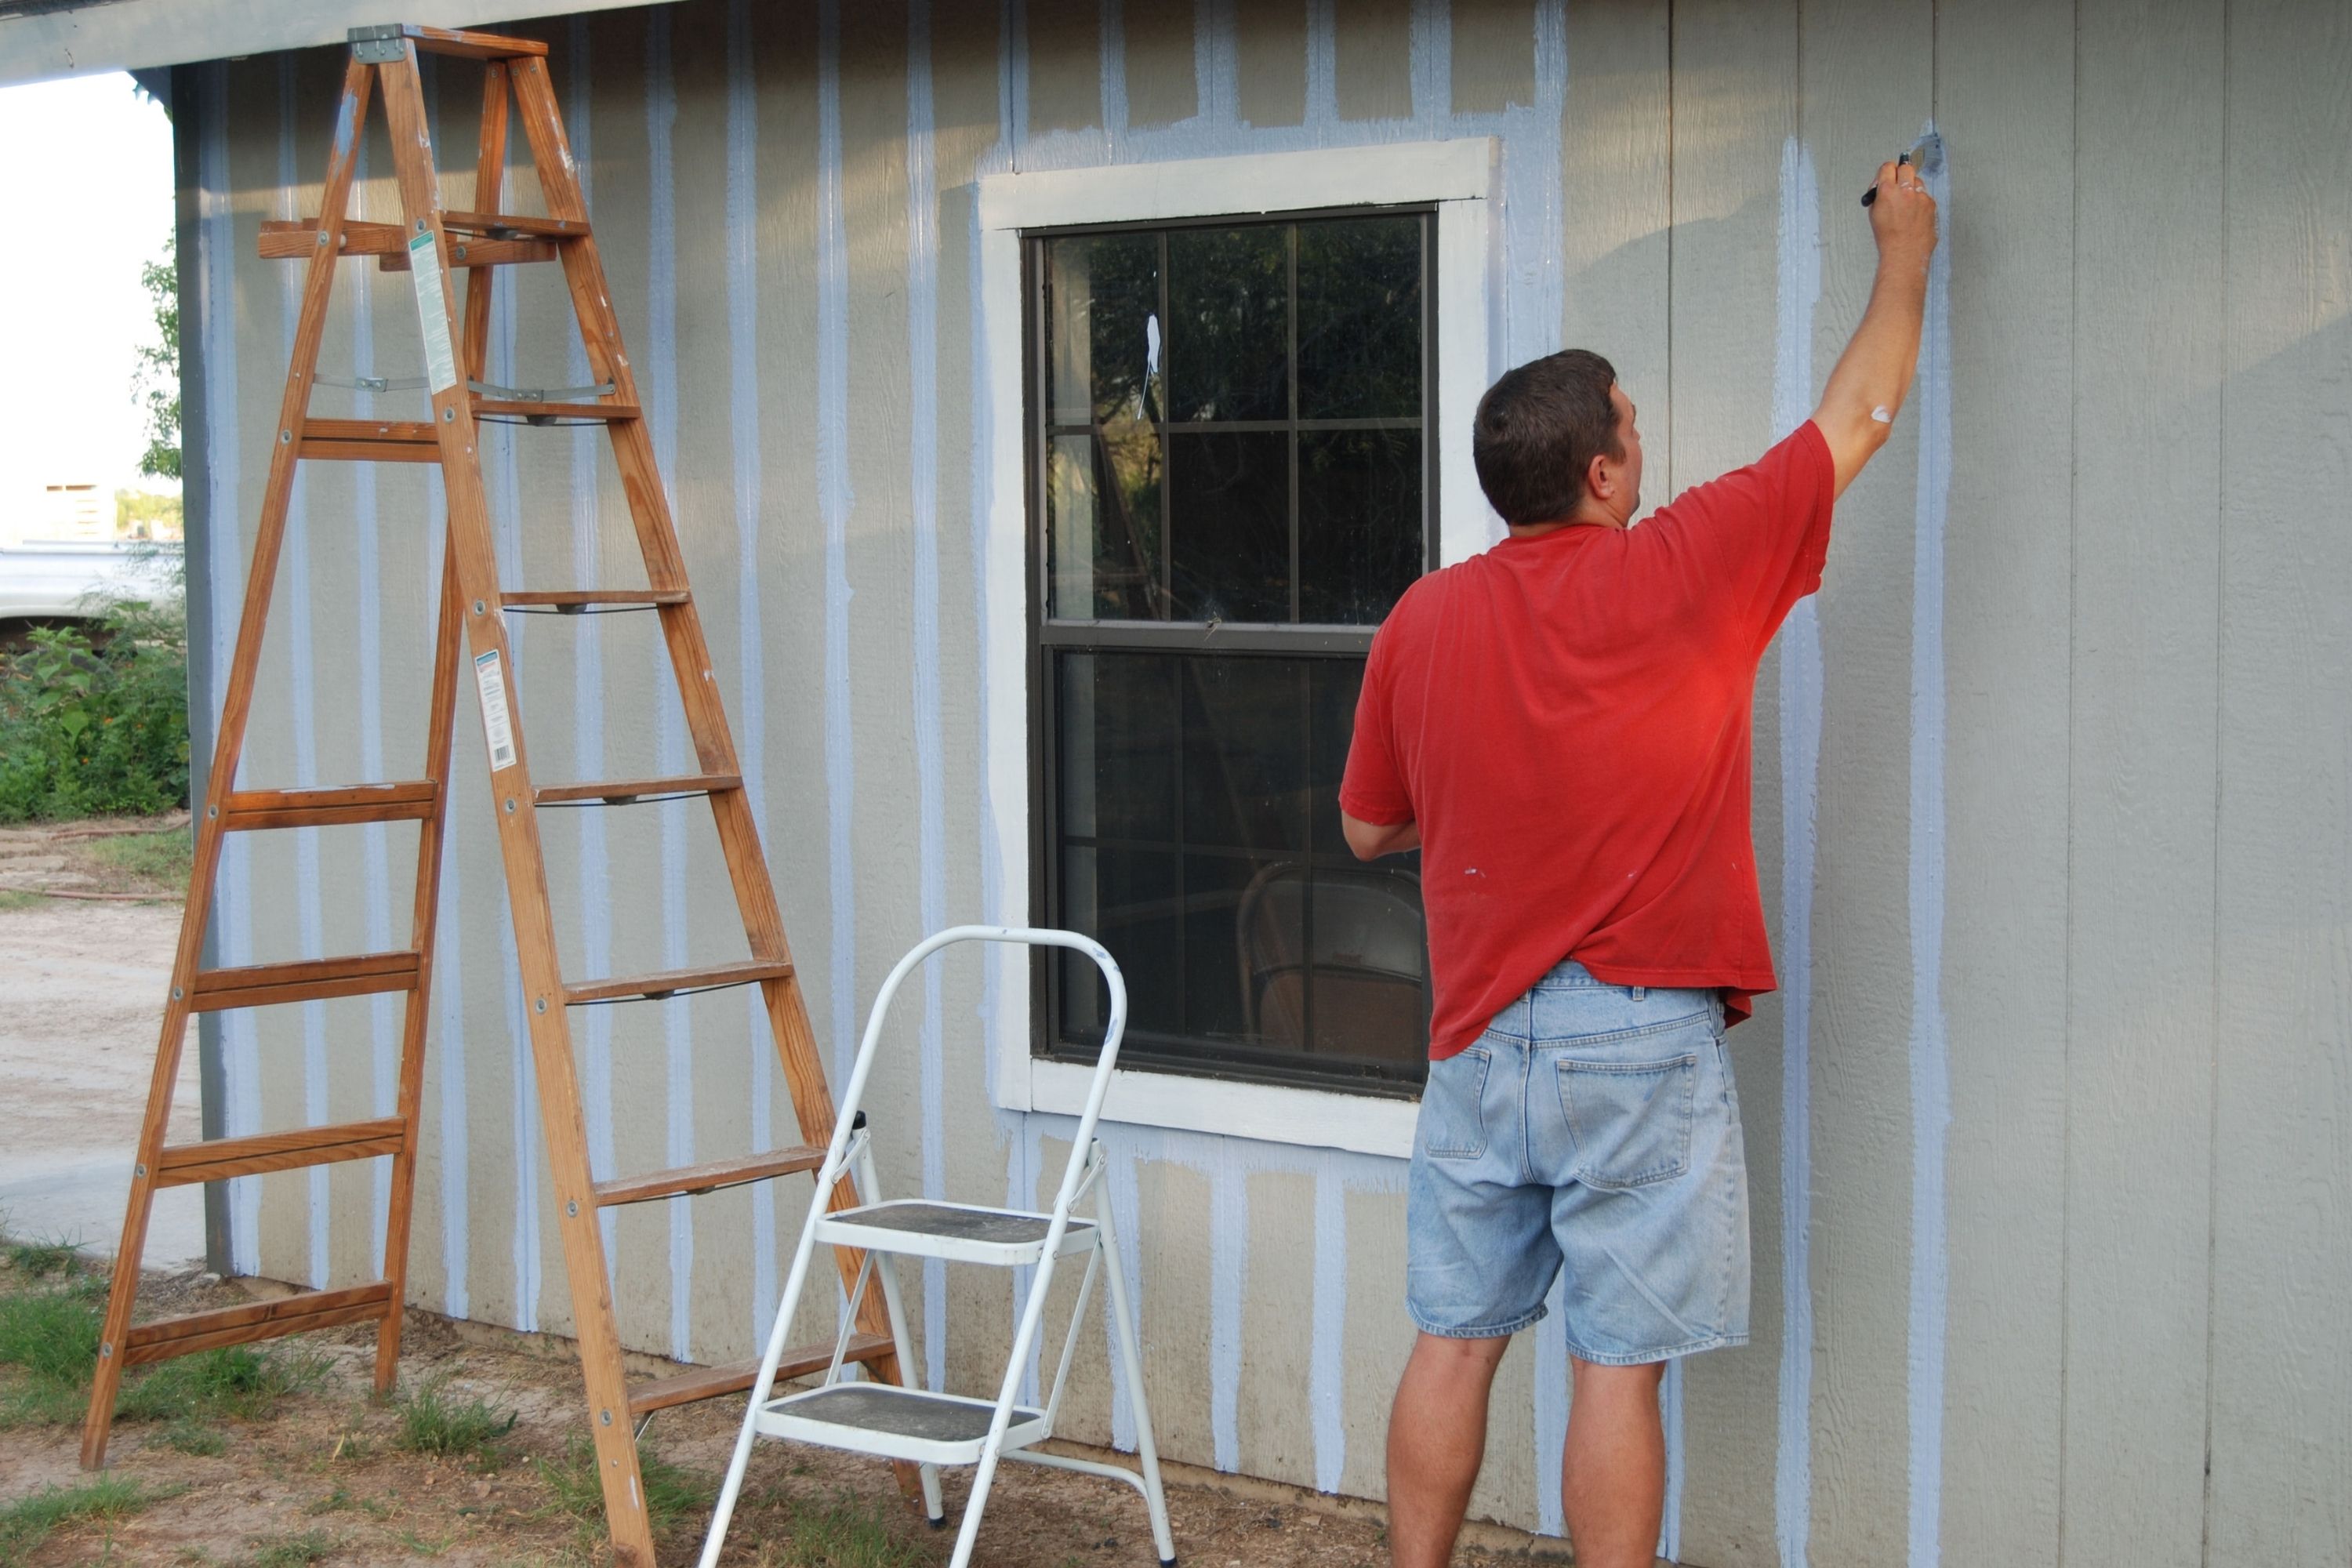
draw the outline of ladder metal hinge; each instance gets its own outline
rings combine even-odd
[[[349,30],[348,37],[354,58],[362,63],[374,64],[390,63],[405,59],[406,41],[404,26],[397,23],[354,26]]]

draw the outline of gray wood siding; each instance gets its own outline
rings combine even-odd
[[[1755,838],[1785,987],[1734,1035],[1754,1203],[1753,1339],[1669,1380],[1670,1555],[1696,1563],[2343,1564],[2352,1552],[2352,20],[2317,0],[2079,2],[1318,0],[1144,7],[1109,0],[772,5],[691,0],[539,24],[569,121],[823,1050],[845,1051],[885,970],[930,926],[990,914],[1029,874],[992,859],[983,736],[1025,697],[982,688],[985,362],[1020,345],[980,333],[975,178],[991,173],[1393,141],[1500,137],[1496,368],[1570,343],[1608,353],[1643,411],[1652,502],[1753,458],[1806,412],[1864,303],[1873,250],[1854,198],[1877,162],[1932,123],[1948,138],[1947,246],[1923,381],[1886,450],[1842,502],[1826,579],[1759,673]],[[1305,1486],[1378,1497],[1387,1402],[1404,1353],[1402,1163],[1202,1133],[1111,1128],[1112,1172],[1139,1244],[1147,1371],[1164,1454]],[[518,1019],[477,715],[462,700],[411,1291],[421,1306],[560,1334],[572,1327]],[[198,686],[215,708],[279,395],[296,273],[253,258],[258,223],[312,210],[340,61],[320,51],[186,68],[202,455],[190,517],[214,577]],[[412,468],[306,468],[244,773],[252,785],[414,776],[439,572],[437,485]],[[790,1111],[741,993],[574,1016],[599,1173],[645,1170],[792,1139]],[[974,1197],[1051,1193],[1070,1123],[991,1107],[991,985],[967,955],[905,993],[869,1101],[887,1183]],[[564,959],[584,973],[740,952],[706,815],[657,806],[553,816],[543,828]],[[610,1218],[625,1342],[706,1362],[747,1354],[772,1309],[805,1191],[782,1183]],[[392,946],[406,930],[415,833],[400,826],[246,835],[224,862],[223,962]],[[647,616],[520,623],[517,702],[548,781],[656,770],[678,741]],[[638,581],[616,474],[594,435],[492,429],[484,448],[502,570],[535,587]],[[228,1132],[381,1113],[397,1010],[363,998],[221,1024]],[[371,1277],[383,1192],[372,1164],[240,1182],[226,1205],[239,1268],[326,1286]],[[1555,1533],[1566,1359],[1546,1325],[1506,1358],[1475,1512]],[[938,1268],[913,1277],[921,1363],[963,1390],[991,1387],[1011,1338],[1003,1281]],[[415,372],[408,279],[353,264],[339,280],[325,368]],[[491,379],[575,380],[554,280],[528,268],[492,332]],[[427,77],[450,199],[471,190],[478,78],[452,65]],[[1107,1356],[1087,1344],[1065,1412],[1070,1436],[1127,1443],[1133,1427]],[[382,128],[369,141],[357,216],[396,216]]]

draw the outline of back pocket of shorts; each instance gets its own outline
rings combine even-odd
[[[1490,1052],[1475,1045],[1451,1057],[1431,1061],[1419,1112],[1423,1145],[1429,1157],[1457,1160],[1475,1159],[1484,1154],[1488,1141],[1483,1120],[1483,1093],[1490,1065]]]
[[[1597,1188],[1627,1188],[1675,1178],[1688,1173],[1697,1056],[1688,1054],[1647,1063],[1602,1063],[1560,1059],[1557,1064],[1562,1108],[1574,1145],[1574,1178]]]

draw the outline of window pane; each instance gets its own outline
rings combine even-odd
[[[1425,947],[1414,858],[1362,866],[1345,851],[1336,803],[1362,671],[1360,658],[1074,651],[1055,655],[1054,746],[1058,763],[1059,879],[1050,922],[1096,933],[1118,961],[1131,988],[1133,1046],[1139,1053],[1407,1081],[1419,1078],[1426,1046]],[[1077,1044],[1099,1038],[1108,998],[1080,966],[1057,960],[1061,1037]]]
[[[1377,624],[1423,569],[1423,436],[1415,430],[1302,431],[1298,438],[1300,618],[1308,623]]]
[[[1299,227],[1297,342],[1300,418],[1420,417],[1422,411],[1422,221],[1416,216],[1303,223]]]
[[[1169,234],[1170,341],[1169,360],[1173,417],[1181,420],[1265,420],[1288,418],[1287,344],[1287,229],[1277,224],[1231,229],[1183,229]]]
[[[1045,246],[1045,339],[1044,357],[1050,424],[1064,426],[1159,418],[1158,357],[1154,348],[1159,333],[1158,243],[1151,234],[1060,237]]]
[[[1285,622],[1291,619],[1288,441],[1283,433],[1230,433],[1174,430],[1170,436],[1171,613],[1179,621]]]
[[[1121,420],[1097,436],[1063,435],[1047,437],[1045,487],[1050,615],[1064,618],[1164,619],[1164,595],[1161,590],[1161,462],[1159,436],[1150,425]]]
[[[1060,830],[1066,837],[1137,839],[1173,842],[1178,733],[1177,682],[1182,667],[1173,659],[1146,655],[1072,653],[1059,658]]]
[[[1184,826],[1188,846],[1264,850],[1301,850],[1307,846],[1309,762],[1306,663],[1296,659],[1195,657],[1182,660]]]

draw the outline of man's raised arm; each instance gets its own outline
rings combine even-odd
[[[1882,165],[1870,217],[1880,258],[1870,300],[1858,327],[1830,377],[1813,419],[1825,438],[1834,461],[1836,492],[1841,494],[1886,439],[1913,380],[1919,348],[1929,265],[1937,241],[1936,205],[1915,166],[1889,163]]]

